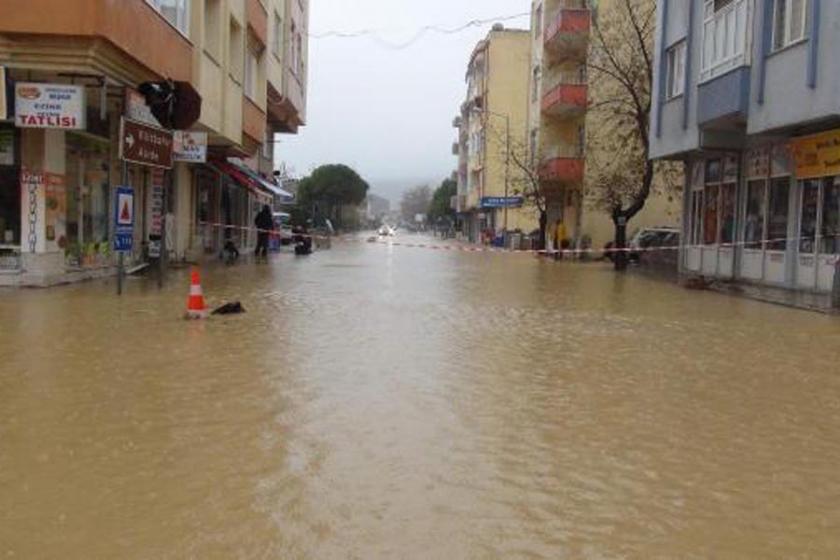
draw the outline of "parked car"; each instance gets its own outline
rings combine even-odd
[[[287,246],[291,244],[293,238],[291,225],[290,224],[290,216],[288,213],[280,212],[275,212],[273,215],[274,227],[274,233],[272,236],[272,248],[277,249],[281,246]]]
[[[646,259],[655,261],[670,260],[675,260],[676,254],[676,249],[679,245],[680,239],[680,230],[675,227],[660,227],[642,228],[636,232],[628,242],[627,246],[629,250],[629,261],[639,263],[642,259],[642,255],[647,255],[651,257]],[[604,247],[606,259],[613,261],[616,255],[611,251],[615,246],[615,242],[610,242]],[[674,251],[664,251],[646,252],[645,250],[655,248],[674,248]]]
[[[669,248],[673,248],[674,251],[658,251],[651,253],[656,256],[654,260],[662,260],[661,257],[668,257],[676,255],[676,248],[679,247],[680,239],[680,231],[677,227],[662,227],[642,228],[633,236],[628,245],[631,250],[629,257],[632,262],[639,262],[646,249]],[[672,255],[666,255],[666,253],[672,253]]]

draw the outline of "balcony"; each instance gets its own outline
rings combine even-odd
[[[540,177],[543,181],[555,183],[572,184],[581,184],[584,178],[585,164],[583,149],[579,146],[569,145],[546,151],[546,156],[542,161],[540,167]]]
[[[555,15],[549,18],[545,31],[544,46],[547,57],[553,60],[573,58],[577,59],[585,57],[589,42],[591,19],[591,13],[583,0],[564,0]]]
[[[588,88],[583,72],[561,72],[547,89],[542,101],[542,110],[544,114],[566,118],[579,116],[585,112],[588,104]]]

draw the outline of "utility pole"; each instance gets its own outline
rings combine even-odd
[[[504,238],[505,246],[507,246],[508,218],[509,194],[510,172],[511,148],[510,116],[505,113],[506,129],[506,152],[505,175],[505,190],[504,213]]]
[[[511,142],[511,132],[510,115],[496,112],[485,109],[474,108],[472,112],[482,113],[486,116],[493,116],[505,119],[506,126],[505,131],[506,157],[505,166],[503,219],[504,235],[505,245],[507,242],[509,197],[510,175],[510,169],[512,149]]]

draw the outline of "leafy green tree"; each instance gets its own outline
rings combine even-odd
[[[451,179],[446,179],[441,184],[434,192],[429,208],[428,213],[429,219],[432,224],[436,223],[442,218],[454,219],[455,215],[455,211],[451,206],[451,198],[457,195],[457,182]]]
[[[341,208],[347,206],[357,206],[364,201],[370,186],[350,167],[340,164],[331,164],[319,167],[301,181],[298,193],[298,212],[294,213],[297,218],[312,219],[317,223],[326,219],[330,219],[336,227],[341,227]]]

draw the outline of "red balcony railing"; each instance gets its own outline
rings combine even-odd
[[[568,7],[562,6],[550,20],[545,32],[544,44],[548,54],[553,55],[578,53],[576,54],[584,54],[588,45],[591,23],[591,13],[589,9],[584,7]],[[569,2],[573,6],[575,2]]]
[[[560,182],[568,184],[578,184],[583,183],[585,167],[585,161],[582,149],[576,148],[571,148],[567,150],[556,150],[542,161],[540,168],[540,178],[545,181],[556,182]]]
[[[546,92],[542,100],[542,109],[544,113],[557,116],[574,116],[582,113],[586,110],[588,102],[588,86],[583,83],[569,83],[561,81]]]

